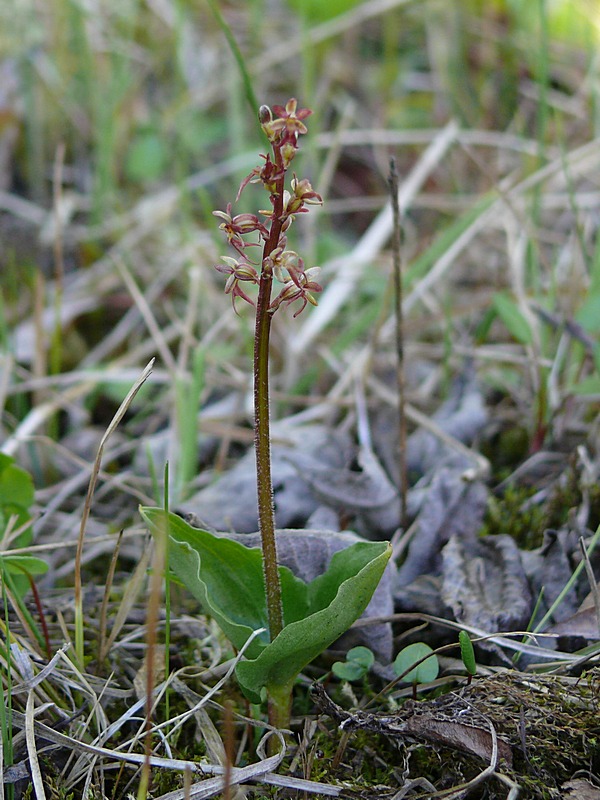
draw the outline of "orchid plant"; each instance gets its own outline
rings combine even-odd
[[[220,226],[238,257],[223,257],[224,265],[216,268],[229,275],[224,292],[231,294],[234,311],[236,297],[255,305],[241,285],[246,283],[258,285],[254,347],[254,402],[259,526],[261,537],[270,636],[273,640],[283,629],[280,581],[278,577],[270,450],[269,369],[269,341],[272,316],[281,306],[301,301],[296,317],[308,304],[317,305],[314,295],[322,290],[316,280],[320,267],[305,268],[304,261],[295,251],[287,249],[287,233],[296,215],[308,211],[307,204],[322,204],[322,199],[307,179],[298,180],[294,173],[289,192],[285,187],[286,175],[298,149],[298,137],[308,132],[304,121],[312,112],[308,109],[298,109],[296,99],[291,98],[284,107],[275,104],[272,111],[267,105],[261,106],[258,114],[262,129],[271,145],[272,152],[261,156],[265,164],[255,168],[241,183],[237,198],[249,183],[261,183],[269,195],[271,209],[260,212],[264,222],[257,215],[246,213],[233,216],[230,203],[224,211],[212,212],[222,220]],[[262,244],[262,258],[259,266],[247,256],[247,249]],[[242,238],[249,234],[257,235],[260,241],[248,241]],[[272,298],[274,280],[283,285]]]
[[[254,400],[258,511],[261,549],[251,549],[237,541],[196,528],[163,509],[142,508],[142,514],[155,536],[167,535],[169,567],[219,625],[236,649],[244,651],[245,660],[238,662],[235,674],[246,696],[256,704],[267,696],[270,723],[280,728],[289,726],[292,689],[298,673],[337,639],[363,614],[390,558],[391,548],[388,542],[359,542],[333,555],[327,570],[307,584],[285,567],[278,565],[270,454],[269,365],[269,343],[272,315],[282,307],[299,302],[295,317],[309,304],[316,305],[315,295],[320,291],[318,267],[307,268],[299,253],[287,248],[287,233],[296,215],[307,212],[312,204],[322,204],[322,199],[307,179],[298,179],[294,172],[286,189],[289,168],[297,152],[299,136],[308,132],[304,121],[312,112],[298,108],[296,99],[290,99],[285,106],[260,107],[258,118],[272,150],[262,156],[263,162],[243,180],[237,198],[249,183],[261,183],[269,197],[270,207],[257,215],[249,213],[234,214],[230,203],[224,211],[214,211],[235,255],[222,257],[218,270],[228,275],[224,291],[231,296],[235,312],[237,298],[255,307],[254,374]],[[256,301],[249,293],[251,285],[257,286]],[[263,249],[258,257],[250,256],[256,247]]]

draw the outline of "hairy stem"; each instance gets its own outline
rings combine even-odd
[[[292,692],[294,681],[282,686],[268,685],[268,714],[269,722],[274,728],[281,729],[289,728],[292,702]],[[274,745],[277,743],[274,737],[269,741]],[[270,755],[274,755],[275,748],[272,746]]]
[[[254,348],[254,391],[255,443],[259,526],[261,537],[265,586],[270,638],[272,642],[283,628],[283,619],[280,583],[277,560],[271,465],[270,435],[269,368],[269,344],[271,320],[272,315],[269,309],[273,279],[272,270],[262,267],[256,309],[256,318]],[[283,210],[283,191],[284,178],[282,174],[274,194],[274,210],[269,238],[264,245],[263,260],[277,247],[282,227],[281,217]],[[280,162],[282,157],[275,147],[275,157]]]

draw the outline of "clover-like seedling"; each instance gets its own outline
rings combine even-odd
[[[361,679],[367,674],[375,659],[373,652],[369,648],[362,646],[358,646],[349,650],[346,656],[346,660],[342,662],[334,662],[332,669],[333,674],[340,679],[348,681],[356,681]]]
[[[393,664],[394,671],[400,680],[413,685],[413,696],[416,700],[417,685],[429,683],[435,680],[439,673],[439,662],[431,647],[424,642],[417,642],[409,645],[399,652]]]

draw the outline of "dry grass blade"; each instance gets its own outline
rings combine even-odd
[[[70,646],[69,644],[66,644],[56,652],[52,658],[35,676],[27,677],[23,682],[12,687],[11,691],[13,695],[26,692],[31,692],[34,688],[47,679]],[[15,659],[18,657],[13,652]],[[24,674],[22,669],[20,673]]]
[[[34,697],[33,692],[29,692],[27,701],[25,719],[25,730],[28,756],[34,792],[37,800],[46,800],[46,796],[37,752],[34,727],[35,722],[34,717]]]
[[[238,663],[243,656],[246,649],[257,636],[264,632],[264,629],[256,629],[234,659],[227,664],[223,664],[220,668],[227,667],[225,673],[216,684],[212,687],[199,699],[195,699],[188,711],[153,726],[153,732],[157,732],[168,727],[171,735],[193,715],[210,701],[213,696],[219,692],[232,677]],[[107,726],[103,733],[103,741],[112,737],[127,723],[135,717],[146,702],[145,696],[126,710],[119,719]],[[156,687],[154,691],[158,699],[170,684],[187,699],[193,694],[181,680],[177,677],[177,673],[173,673],[166,682]],[[128,740],[121,747],[130,747],[133,740]],[[137,740],[137,734],[133,741]]]
[[[13,359],[8,353],[0,353],[0,412],[1,414],[5,406],[7,396],[14,364]]]
[[[28,738],[29,753],[36,755],[35,735],[67,748],[71,751],[123,762],[139,766],[144,764],[146,756],[140,753],[125,753],[76,740],[34,719],[32,703],[31,711],[26,714],[14,712],[15,723],[25,727]],[[223,776],[226,768],[222,765],[215,765],[162,757],[149,756],[150,766],[169,770],[184,771],[189,770],[193,773],[198,774],[220,776],[214,779],[198,784],[198,793],[192,793],[192,797],[209,797],[223,789]],[[245,783],[251,780],[262,779],[279,766],[285,753],[285,743],[280,732],[274,732],[280,740],[282,747],[279,753],[273,756],[265,757],[259,751],[260,761],[243,768],[231,768],[231,784]],[[164,798],[183,798],[181,791],[162,796]]]
[[[174,375],[176,371],[176,364],[164,338],[163,334],[143,294],[138,287],[133,277],[123,261],[119,258],[115,258],[114,260],[126,286],[135,302],[150,332],[165,365]]]
[[[596,580],[588,552],[587,551],[583,537],[579,537],[579,544],[586,573],[590,587],[590,594],[595,610],[599,636],[600,639],[600,589],[599,584]]]
[[[104,661],[122,629],[127,619],[129,614],[135,603],[140,591],[141,586],[146,574],[150,558],[150,552],[149,548],[145,548],[143,554],[134,571],[131,577],[127,582],[125,587],[123,596],[116,614],[112,622],[110,634],[106,639],[105,634],[105,627],[102,633],[98,656],[100,664]]]
[[[194,800],[204,800],[221,793],[228,786],[233,786],[246,783],[250,781],[261,780],[279,766],[286,751],[285,740],[279,732],[269,732],[263,741],[273,733],[278,737],[281,747],[280,752],[272,756],[265,756],[259,744],[257,752],[261,760],[244,768],[230,767],[226,765],[221,768],[223,775],[197,783],[189,787],[189,793],[184,789],[170,792],[160,796],[157,800],[183,800],[186,796]]]
[[[525,197],[528,192],[548,180],[560,177],[563,182],[596,169],[600,155],[600,140],[594,140],[573,151],[563,158],[559,157],[515,185],[512,177],[500,183],[501,197],[479,215],[471,225],[451,244],[423,278],[415,286],[406,298],[405,312],[410,311],[413,307],[442,277],[451,266],[456,263],[460,254],[477,235],[489,226],[498,226],[505,214],[513,215],[513,209],[517,200]],[[508,207],[506,198],[510,198],[511,203]]]
[[[67,408],[71,402],[89,392],[91,387],[87,384],[82,384],[71,388],[62,395],[50,401],[35,406],[24,418],[13,433],[4,442],[1,449],[4,454],[11,456],[15,455],[21,443],[31,436],[50,418],[55,415],[57,411]]]

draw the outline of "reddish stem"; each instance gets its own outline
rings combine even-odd
[[[282,168],[273,197],[273,211],[269,236],[263,250],[263,266],[261,271],[257,301],[254,348],[254,393],[255,441],[259,527],[261,535],[263,566],[270,639],[272,642],[283,628],[283,620],[280,579],[278,571],[271,466],[270,437],[269,364],[269,345],[271,318],[270,306],[273,277],[272,268],[265,268],[264,261],[278,245],[282,227],[284,180],[281,152],[274,146],[274,153],[277,166]]]

